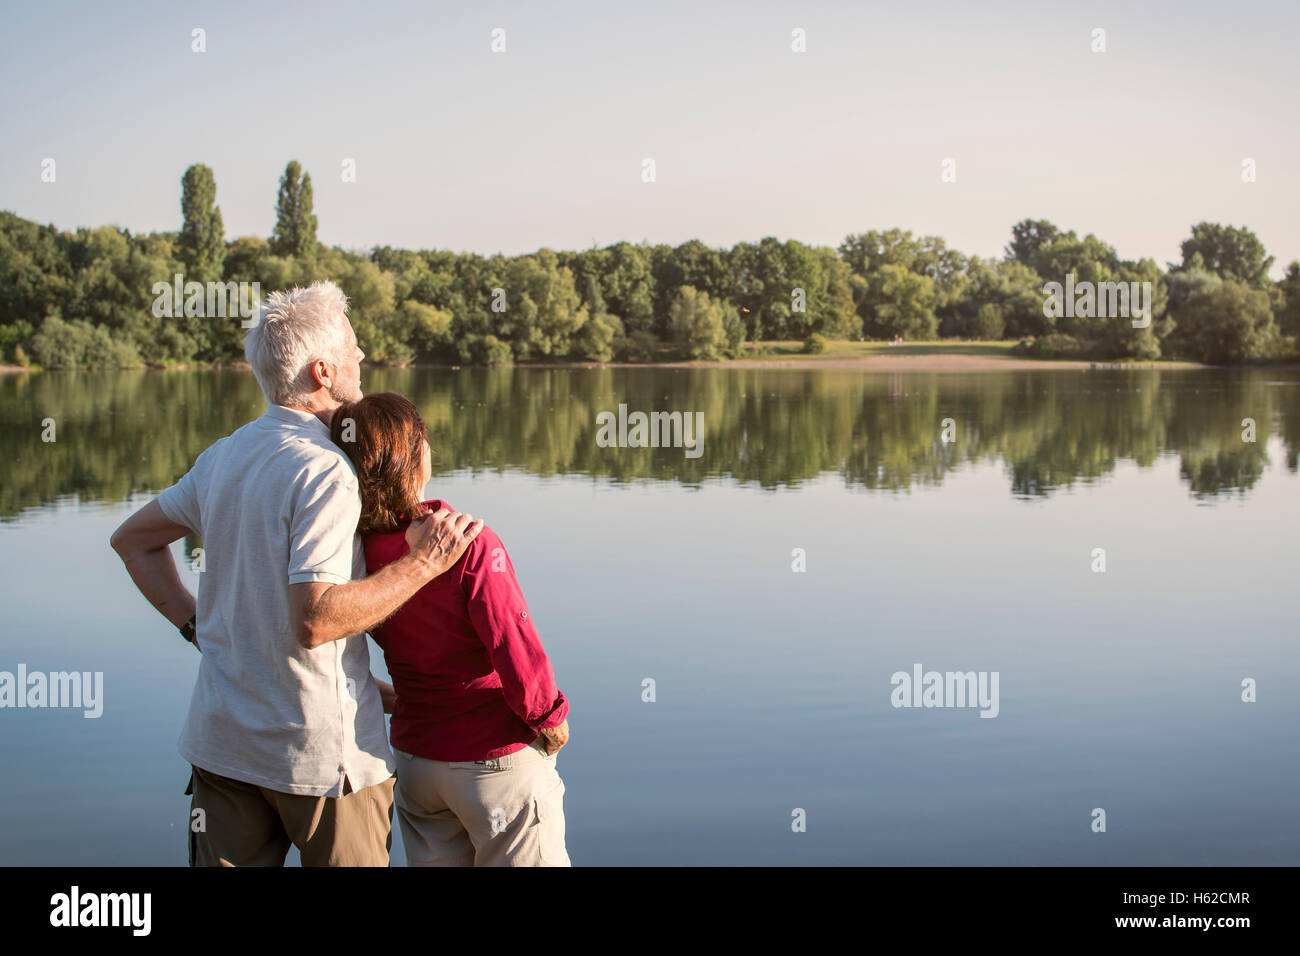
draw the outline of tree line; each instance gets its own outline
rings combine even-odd
[[[748,342],[802,340],[811,352],[829,340],[1015,339],[1024,354],[1115,359],[1181,358],[1223,365],[1293,358],[1300,332],[1300,263],[1292,262],[1279,282],[1269,278],[1274,259],[1248,228],[1205,222],[1194,224],[1176,263],[1121,259],[1111,245],[1037,219],[1016,223],[1001,258],[966,256],[936,237],[892,229],[850,235],[836,248],[768,237],[722,250],[693,239],[680,245],[616,243],[607,247],[512,256],[376,247],[363,253],[318,242],[310,174],[293,160],[281,176],[272,236],[226,239],[211,168],[193,164],[181,179],[181,229],[138,235],[112,225],[66,232],[0,211],[0,362],[53,368],[110,368],[232,362],[242,358],[242,326],[233,317],[196,314],[155,315],[156,286],[178,275],[197,283],[258,283],[264,292],[331,278],[346,291],[360,345],[375,364],[404,365],[415,361],[483,365],[554,361],[631,362],[736,357]],[[1094,307],[1046,309],[1047,286],[1068,279],[1070,288],[1115,285],[1151,292],[1145,325]]]
[[[1124,461],[1148,469],[1173,453],[1185,488],[1198,499],[1244,494],[1256,487],[1270,463],[1270,440],[1277,440],[1276,467],[1295,475],[1300,457],[1300,389],[1271,387],[1267,372],[1195,372],[1200,387],[1191,387],[1183,371],[1086,372],[1071,376],[1038,375],[1029,388],[1023,375],[995,372],[976,376],[912,375],[904,387],[890,375],[828,375],[814,370],[621,368],[575,369],[514,366],[431,375],[417,368],[377,368],[366,372],[367,392],[397,391],[414,401],[430,429],[433,474],[521,472],[537,476],[582,475],[618,482],[664,481],[696,486],[719,476],[773,490],[836,474],[850,487],[893,492],[938,485],[967,464],[1001,464],[1009,494],[1024,498],[1050,496],[1077,483],[1105,479]],[[233,370],[165,371],[157,374],[89,372],[76,376],[0,376],[0,455],[6,462],[6,481],[0,484],[0,521],[67,496],[112,503],[166,487],[186,472],[199,450],[260,414],[266,402],[252,376]],[[676,408],[703,412],[702,457],[690,458],[679,448],[604,448],[597,443],[597,416],[621,402],[637,409]],[[57,442],[45,444],[39,424],[46,416],[57,422]],[[938,439],[943,418],[955,420],[955,442]],[[1259,423],[1254,442],[1243,440],[1243,419]]]

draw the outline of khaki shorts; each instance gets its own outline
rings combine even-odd
[[[556,769],[556,755],[546,755],[540,739],[516,752],[493,760],[453,762],[426,759],[394,749],[398,764],[396,796],[397,813],[409,866],[570,866],[565,844],[563,805],[564,785]]]
[[[290,845],[298,847],[303,867],[328,866],[389,866],[394,779],[334,798],[284,794],[193,767],[187,794],[192,794],[189,842],[189,864],[194,867],[231,866],[283,866]]]

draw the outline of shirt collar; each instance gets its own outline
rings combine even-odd
[[[264,415],[277,420],[314,430],[320,435],[329,439],[329,430],[315,414],[276,404],[269,404]]]

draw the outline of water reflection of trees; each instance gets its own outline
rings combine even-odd
[[[1003,462],[1014,495],[1035,496],[1110,474],[1121,459],[1149,467],[1163,452],[1179,455],[1183,480],[1198,497],[1249,491],[1262,475],[1268,436],[1281,436],[1287,468],[1295,472],[1300,444],[1300,384],[1277,384],[1285,373],[1274,371],[1119,371],[872,375],[843,371],[637,368],[633,369],[392,369],[367,372],[368,391],[398,390],[415,400],[430,426],[435,472],[520,470],[543,476],[581,473],[621,481],[652,479],[693,484],[721,475],[774,490],[831,472],[865,489],[896,491],[941,482],[950,471],[968,462]],[[160,489],[178,478],[206,445],[259,414],[264,405],[254,380],[246,372],[51,373],[0,378],[0,412],[6,480],[0,484],[0,515],[7,517],[67,495],[106,502]],[[602,448],[596,445],[596,414],[624,403],[632,410],[704,412],[704,454],[690,459],[679,449]],[[1257,442],[1243,442],[1241,421],[1249,417],[1257,422]],[[55,419],[57,441],[41,442],[42,419]],[[956,442],[941,442],[941,422],[954,419]]]

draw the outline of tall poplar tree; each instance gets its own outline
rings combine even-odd
[[[215,204],[215,180],[212,170],[204,164],[193,164],[185,172],[182,179],[182,200],[183,223],[178,244],[179,258],[185,267],[188,279],[201,282],[214,281],[220,278],[225,255],[224,226],[220,210]]]
[[[300,258],[306,258],[315,254],[317,243],[316,235],[317,219],[313,212],[313,193],[310,175],[302,171],[300,164],[295,160],[288,163],[280,182],[277,204],[277,220],[271,243],[273,252],[278,255]]]

